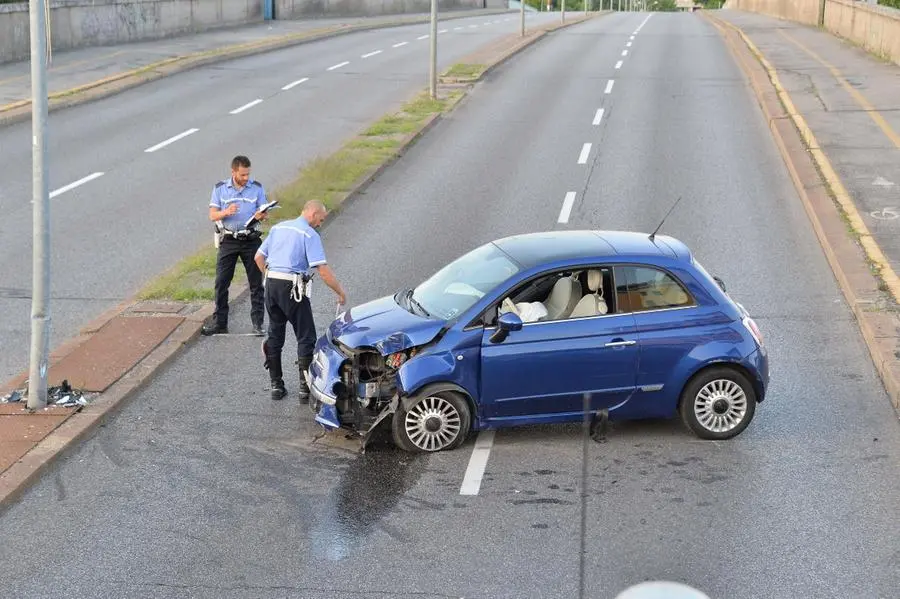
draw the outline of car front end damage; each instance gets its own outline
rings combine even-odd
[[[399,369],[422,351],[422,347],[411,345],[411,340],[404,334],[398,333],[372,346],[350,347],[325,335],[320,338],[315,348],[313,360],[306,374],[311,394],[310,406],[315,414],[315,421],[328,431],[342,429],[361,439],[363,449],[379,425],[396,412],[400,401]]]

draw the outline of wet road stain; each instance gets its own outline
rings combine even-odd
[[[402,508],[423,511],[443,510],[447,505],[406,496],[408,492],[419,480],[426,470],[429,456],[410,454],[396,449],[384,448],[377,451],[368,451],[350,461],[341,476],[339,483],[317,511],[313,511],[317,521],[310,531],[313,555],[332,561],[348,559],[354,551],[360,547],[368,535],[377,530],[390,536],[400,542],[404,541],[402,531],[383,525],[382,520],[397,508],[402,499],[406,500]]]
[[[539,498],[537,499],[531,499],[511,500],[510,503],[514,505],[531,505],[544,504],[567,505],[572,505],[574,502],[552,498]]]

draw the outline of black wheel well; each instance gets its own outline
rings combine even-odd
[[[719,361],[706,364],[693,374],[684,384],[679,395],[676,409],[680,409],[684,398],[684,391],[695,379],[710,369],[719,368],[729,369],[739,373],[746,378],[753,388],[757,404],[761,401],[760,389],[756,379],[747,368],[738,363],[726,361]]]
[[[454,392],[460,395],[466,403],[470,413],[470,426],[474,423],[476,416],[476,409],[474,400],[468,392],[463,388],[453,383],[436,382],[427,384],[413,392],[405,394],[400,401],[406,401],[424,396],[430,394],[445,391],[449,391]]]

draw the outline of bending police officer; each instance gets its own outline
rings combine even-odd
[[[215,309],[210,323],[203,327],[202,334],[213,335],[227,332],[229,311],[228,296],[237,260],[239,256],[247,274],[251,303],[251,321],[254,334],[263,336],[264,296],[262,273],[255,261],[255,252],[260,247],[262,234],[258,223],[268,217],[267,213],[258,211],[268,202],[263,185],[250,177],[250,161],[246,156],[238,155],[233,158],[231,165],[231,177],[217,183],[213,189],[209,209],[209,220],[216,222],[218,249],[215,284]],[[257,220],[248,228],[244,227],[251,217]]]
[[[346,304],[346,295],[327,262],[320,236],[316,230],[326,218],[327,211],[321,202],[313,200],[306,203],[300,216],[292,220],[279,222],[271,228],[267,237],[258,250],[255,259],[260,270],[266,272],[265,305],[269,318],[268,337],[262,345],[266,360],[265,365],[270,375],[272,400],[280,400],[286,395],[282,366],[282,349],[285,341],[286,325],[290,321],[296,337],[299,373],[299,401],[307,404],[309,391],[304,374],[311,362],[317,337],[309,296],[309,287],[315,270],[326,284],[338,295],[338,304]]]

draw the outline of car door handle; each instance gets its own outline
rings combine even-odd
[[[630,346],[636,344],[636,340],[623,340],[619,339],[605,344],[605,347],[613,347]]]

